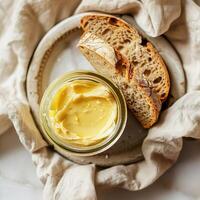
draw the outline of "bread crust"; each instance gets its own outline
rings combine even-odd
[[[131,81],[131,77],[135,74],[134,76],[137,76],[138,81],[141,82],[144,78],[148,84],[147,83],[146,87],[149,87],[150,90],[153,90],[151,92],[158,96],[158,97],[162,103],[163,102],[167,99],[169,93],[170,87],[170,80],[167,68],[162,58],[159,54],[158,52],[152,44],[148,41],[144,44],[142,43],[147,39],[144,39],[142,35],[140,35],[136,28],[132,25],[129,25],[128,23],[121,19],[110,15],[102,14],[97,14],[93,15],[89,15],[82,18],[80,22],[81,26],[85,32],[90,31],[88,27],[87,26],[89,20],[101,20],[103,19],[108,21],[106,22],[116,26],[122,27],[130,31],[135,35],[134,39],[137,40],[138,44],[144,45],[144,47],[154,60],[156,60],[160,67],[162,75],[161,78],[165,80],[162,80],[162,85],[163,83],[164,87],[159,87],[159,83],[154,84],[154,82],[159,81],[158,77],[154,79],[153,80],[154,77],[149,78],[143,76],[143,71],[138,67],[134,67],[134,62],[131,62],[132,68],[130,66],[130,74],[129,76]]]
[[[162,65],[162,69],[164,73],[164,75],[165,76],[161,77],[165,79],[166,86],[165,91],[165,95],[160,94],[158,93],[160,97],[160,99],[163,103],[167,98],[170,90],[170,79],[168,71],[163,59],[162,58],[156,49],[153,45],[152,43],[148,42],[147,45],[147,49],[149,49],[149,50],[153,55],[153,56],[157,58],[158,62]],[[155,93],[154,89],[153,92]]]

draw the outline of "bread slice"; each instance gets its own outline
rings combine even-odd
[[[149,128],[156,122],[158,118],[161,105],[160,99],[152,93],[149,88],[143,87],[139,85],[137,80],[132,77],[130,82],[130,62],[118,51],[120,50],[115,49],[109,44],[105,41],[94,34],[89,32],[85,32],[81,38],[78,45],[82,53],[95,68],[99,72],[104,75],[113,80],[123,92],[126,99],[127,104],[129,108],[134,114],[140,123],[142,124],[144,128]]]
[[[168,72],[166,67],[161,57],[151,43],[141,36],[135,28],[124,21],[120,19],[113,16],[97,14],[98,15],[89,15],[82,18],[80,23],[84,31],[91,32],[100,38],[101,38],[117,50],[125,57],[127,58],[130,63],[130,73],[129,78],[131,79],[133,75],[142,86],[150,89],[152,94],[153,93],[158,96],[162,103],[167,99],[169,93],[170,87],[170,81]]]

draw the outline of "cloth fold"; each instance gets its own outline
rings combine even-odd
[[[96,195],[95,186],[116,187],[121,187],[130,190],[139,190],[151,184],[171,167],[176,161],[182,148],[182,137],[192,137],[198,139],[200,138],[200,67],[200,26],[199,22],[200,18],[200,8],[197,1],[187,0],[117,0],[113,1],[99,0],[54,0],[0,0],[0,40],[1,44],[0,51],[1,58],[0,63],[0,133],[7,129],[12,122],[14,126],[22,144],[32,155],[32,159],[36,166],[38,176],[44,185],[44,199],[69,200],[96,199]],[[116,14],[129,14],[133,16],[141,28],[149,35],[154,37],[164,34],[177,51],[182,61],[187,80],[187,94],[182,97],[169,108],[162,113],[158,123],[149,130],[149,134],[145,139],[142,148],[145,160],[134,164],[115,166],[110,168],[98,170],[94,165],[79,165],[64,158],[52,150],[43,139],[33,120],[26,96],[25,85],[26,75],[31,58],[38,43],[45,33],[57,23],[75,13],[85,12],[86,11],[99,11]]]

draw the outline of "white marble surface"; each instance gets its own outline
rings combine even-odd
[[[172,168],[154,184],[143,190],[138,192],[130,192],[118,189],[114,189],[110,191],[101,190],[97,192],[98,196],[98,200],[113,200],[111,199],[119,200],[123,199],[127,200],[131,200],[135,199],[140,200],[170,200],[168,199],[177,200],[200,200],[200,141],[187,140],[185,141],[183,150],[179,159],[175,166]],[[31,161],[31,155],[24,149],[20,143],[14,130],[11,128],[8,132],[0,136],[0,200],[38,200],[42,199],[42,185],[38,179],[37,180],[35,169]]]

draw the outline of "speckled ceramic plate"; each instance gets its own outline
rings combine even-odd
[[[36,50],[29,68],[27,79],[27,94],[30,105],[36,123],[40,128],[39,119],[39,107],[40,101],[45,90],[54,79],[66,72],[78,69],[85,70],[83,69],[95,71],[94,69],[80,53],[78,48],[76,46],[81,34],[82,34],[79,25],[80,18],[89,13],[84,13],[69,18],[61,22],[50,30],[41,41]],[[147,130],[143,129],[133,116],[129,113],[126,127],[122,136],[115,145],[108,150],[100,154],[89,157],[81,157],[73,156],[56,146],[52,147],[61,154],[71,160],[81,164],[92,163],[102,166],[110,166],[118,164],[126,164],[138,161],[144,158],[143,157],[141,147],[143,140],[147,133]],[[172,48],[164,39],[160,37],[161,42],[159,42],[159,49],[165,61],[168,64],[170,73],[174,74],[174,67],[179,74],[179,79],[172,79],[172,90],[171,96],[173,96],[173,101],[183,95],[185,91],[184,83],[185,83],[184,75],[180,61],[174,50]],[[169,52],[174,55],[170,57],[170,62],[168,59]],[[161,52],[163,41],[165,46],[162,52]],[[153,45],[154,41],[152,41]]]

